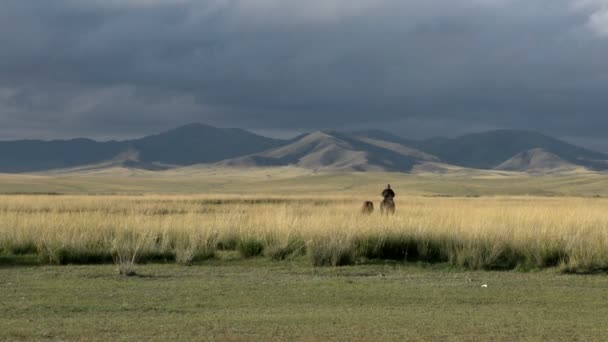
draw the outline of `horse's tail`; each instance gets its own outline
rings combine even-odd
[[[395,212],[395,205],[394,200],[390,197],[386,197],[381,203],[381,208],[380,206],[381,212],[381,213],[394,214]]]

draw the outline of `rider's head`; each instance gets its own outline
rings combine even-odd
[[[389,190],[391,186],[390,185],[389,183],[387,186],[387,187]]]

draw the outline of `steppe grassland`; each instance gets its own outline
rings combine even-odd
[[[213,258],[219,250],[237,250],[242,257],[264,256],[278,261],[306,255],[314,266],[347,265],[377,259],[440,262],[471,269],[525,269],[558,266],[565,272],[588,272],[608,270],[608,201],[600,198],[548,197],[481,197],[477,198],[399,197],[397,215],[388,217],[376,213],[365,217],[359,211],[363,196],[319,195],[311,196],[237,195],[49,196],[45,195],[0,195],[0,254],[9,255],[35,254],[42,263],[84,263],[115,262],[121,266],[121,272],[129,274],[137,262],[164,261],[188,264]]]
[[[0,194],[40,193],[79,194],[210,194],[252,195],[258,194],[283,196],[287,194],[308,196],[337,194],[347,196],[364,195],[372,200],[388,182],[392,183],[399,195],[422,196],[493,196],[497,195],[514,196],[528,195],[549,196],[599,196],[608,197],[608,174],[589,172],[572,172],[555,175],[532,176],[524,173],[482,170],[460,169],[444,173],[417,173],[413,174],[378,172],[318,172],[292,167],[253,169],[237,169],[195,166],[165,171],[149,171],[120,168],[65,172],[48,172],[32,175],[14,175],[0,174]]]

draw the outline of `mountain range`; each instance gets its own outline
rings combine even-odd
[[[159,170],[198,164],[203,164],[229,167],[294,166],[317,170],[372,171],[385,171],[408,172],[420,165],[435,165],[458,166],[467,168],[530,172],[541,172],[582,168],[594,170],[608,170],[608,155],[580,147],[536,132],[517,130],[498,130],[466,135],[455,138],[436,138],[425,140],[411,140],[385,131],[375,130],[349,132],[329,131],[316,131],[285,140],[269,138],[242,129],[232,128],[219,128],[197,123],[187,125],[161,133],[131,140],[99,142],[89,139],[56,140],[52,141],[34,140],[0,141],[0,172],[9,173],[35,172],[59,169],[118,166],[151,170]]]

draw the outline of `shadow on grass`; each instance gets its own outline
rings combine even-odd
[[[41,264],[38,255],[32,254],[27,254],[25,255],[0,255],[0,267],[5,267],[26,266],[40,266]]]

